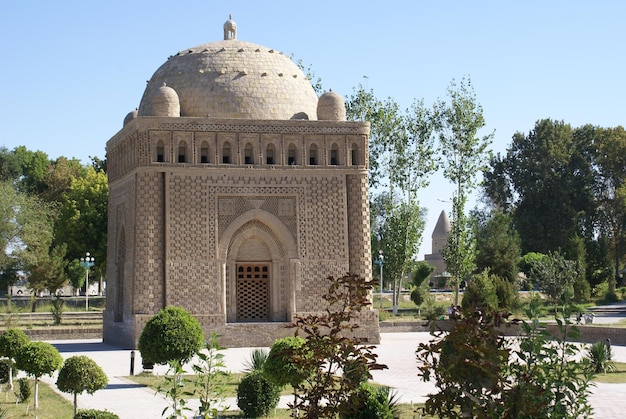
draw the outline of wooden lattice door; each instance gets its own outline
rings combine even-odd
[[[245,264],[241,265],[237,265],[237,281],[236,285],[237,311],[237,321],[245,322],[264,321],[270,320],[270,308],[269,265],[265,264]]]

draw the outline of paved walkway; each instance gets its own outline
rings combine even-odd
[[[76,355],[88,355],[102,367],[109,377],[109,386],[91,395],[83,394],[78,397],[79,408],[105,409],[115,413],[123,419],[151,419],[160,418],[163,410],[168,405],[165,399],[152,390],[135,384],[127,378],[130,370],[130,351],[116,348],[105,344],[98,340],[75,340],[71,341],[52,341],[64,358]],[[411,333],[381,333],[381,344],[377,346],[378,361],[390,367],[386,370],[373,372],[374,381],[395,388],[401,403],[416,403],[425,401],[427,394],[435,389],[433,384],[422,382],[417,375],[415,351],[419,343],[428,341],[431,336],[427,333],[415,332]],[[594,418],[623,418],[626,411],[626,384],[599,384],[593,390],[591,401],[594,408]],[[253,348],[235,348],[224,350],[225,362],[229,370],[235,372],[241,371]],[[613,351],[616,361],[626,362],[626,347],[613,345]],[[136,350],[135,372],[141,372],[141,356]],[[44,377],[44,381],[54,385],[56,378]],[[165,367],[157,367],[154,372],[162,375],[165,371]],[[291,398],[287,396],[280,399],[284,407]],[[236,408],[236,401],[232,399],[227,401],[232,408]],[[62,393],[68,400],[72,401],[72,395]],[[196,408],[197,402],[189,404]]]

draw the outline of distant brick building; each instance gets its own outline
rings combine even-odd
[[[275,50],[236,39],[236,26],[231,19],[225,23],[224,40],[186,49],[169,58],[150,79],[138,109],[125,118],[123,128],[108,141],[109,215],[107,275],[107,305],[104,317],[104,342],[134,348],[146,321],[166,305],[182,306],[198,318],[207,334],[214,331],[221,335],[223,346],[263,346],[294,332],[284,327],[297,314],[323,311],[328,275],[340,276],[348,272],[371,278],[371,261],[368,192],[368,122],[346,122],[343,99],[331,91],[318,98],[302,71],[288,58]],[[373,343],[379,342],[378,313],[369,309],[361,316],[358,337]]]
[[[432,244],[431,254],[424,255],[424,260],[430,265],[434,267],[434,270],[430,276],[429,281],[434,282],[434,287],[438,287],[436,279],[445,280],[449,279],[450,275],[446,269],[446,264],[443,258],[443,251],[446,245],[451,229],[451,225],[448,217],[445,211],[442,211],[439,216],[438,220],[431,236]]]

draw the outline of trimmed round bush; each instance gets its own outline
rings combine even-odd
[[[85,409],[80,409],[74,417],[74,419],[120,419],[119,416],[111,412],[105,410]]]
[[[246,417],[255,417],[267,416],[278,404],[280,396],[280,390],[278,386],[273,383],[260,371],[254,371],[245,375],[239,384],[237,390],[237,405],[244,413]]]
[[[161,310],[146,323],[139,340],[138,346],[144,363],[166,364],[172,361],[177,361],[183,364],[193,357],[201,348],[204,341],[204,335],[200,323],[190,314],[181,307],[170,306]]]
[[[272,344],[268,357],[263,366],[263,371],[270,380],[279,386],[282,387],[288,384],[294,386],[300,383],[311,375],[313,371],[307,371],[302,365],[302,363],[298,364],[294,359],[310,357],[310,353],[305,355],[303,346],[306,341],[300,337],[293,336],[279,339]]]

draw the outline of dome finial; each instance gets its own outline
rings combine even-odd
[[[232,14],[229,14],[229,20],[224,23],[224,40],[232,40],[236,39],[236,33],[237,27],[236,23],[232,20]]]

